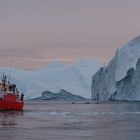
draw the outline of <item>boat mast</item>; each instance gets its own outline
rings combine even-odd
[[[8,81],[8,83],[10,83],[11,75],[11,69],[9,69]]]
[[[3,74],[2,83],[4,94],[6,90],[6,77],[7,79],[6,75]]]

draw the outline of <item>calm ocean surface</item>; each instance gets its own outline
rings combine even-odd
[[[8,111],[4,112],[0,112],[0,140],[140,140],[140,102],[134,102],[130,103],[126,102],[102,103],[98,104],[87,104],[79,103],[73,104],[69,103],[41,102],[25,102],[24,112]]]

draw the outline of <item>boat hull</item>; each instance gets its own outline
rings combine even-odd
[[[22,110],[23,109],[24,103],[23,101],[10,101],[0,100],[0,110]]]

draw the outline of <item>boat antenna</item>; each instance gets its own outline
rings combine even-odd
[[[9,69],[8,81],[10,84],[11,74],[11,69]]]
[[[3,75],[3,71],[1,69],[0,71],[0,79],[2,79]]]
[[[4,68],[3,70],[2,79],[4,78],[5,74]]]

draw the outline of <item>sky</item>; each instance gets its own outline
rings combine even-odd
[[[138,0],[0,0],[0,66],[11,66],[26,69],[35,69],[43,66],[53,61],[61,61],[65,63],[74,63],[78,61],[82,58],[93,58],[102,64],[106,65],[115,53],[116,49],[123,46],[127,41],[140,34],[140,17],[139,19],[140,7],[139,9],[140,1]]]

